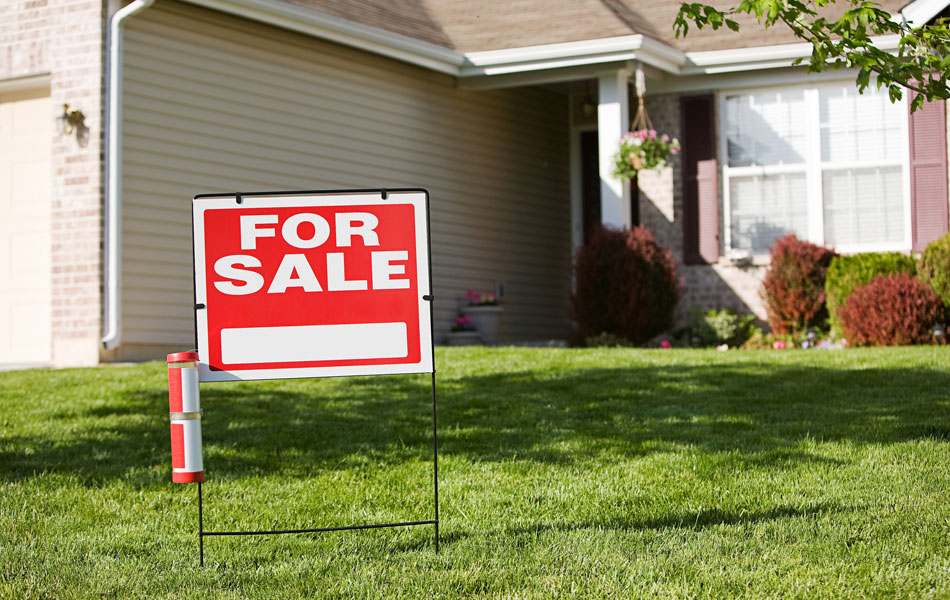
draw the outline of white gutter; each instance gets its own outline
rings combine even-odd
[[[465,54],[467,64],[461,70],[460,77],[493,76],[569,67],[636,60],[671,73],[677,73],[686,60],[685,55],[679,51],[642,35],[632,35],[489,51],[473,52]]]
[[[711,51],[690,52],[686,54],[687,63],[682,67],[678,74],[683,75],[712,74],[789,67],[797,59],[807,60],[811,55],[813,46],[809,43],[794,43],[789,44]],[[872,44],[883,51],[892,51],[898,49],[899,35],[871,37]]]
[[[894,20],[902,22],[912,27],[916,27],[924,25],[932,19],[945,8],[947,7],[947,0],[915,0],[907,5],[898,13],[893,14]]]
[[[107,143],[106,166],[107,188],[105,203],[105,215],[106,223],[104,239],[105,267],[104,313],[105,329],[101,341],[106,350],[119,346],[121,339],[121,287],[120,283],[122,250],[121,225],[122,141],[121,123],[122,111],[122,39],[121,26],[126,19],[148,8],[156,0],[136,0],[115,13],[111,19],[109,34],[109,47],[107,97]]]
[[[464,62],[464,56],[455,50],[378,28],[357,23],[301,6],[272,0],[184,0],[190,3],[217,11],[238,16],[382,55],[412,64],[455,76],[459,75],[459,69]]]

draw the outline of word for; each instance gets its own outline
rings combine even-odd
[[[306,292],[367,290],[371,287],[375,290],[406,289],[410,288],[410,280],[404,277],[409,254],[407,250],[373,251],[369,255],[370,279],[347,279],[348,255],[344,252],[329,252],[325,254],[326,278],[324,284],[320,282],[307,255],[293,252],[282,254],[276,272],[269,282],[256,269],[263,269],[262,260],[253,254],[235,254],[222,257],[215,261],[214,272],[224,280],[213,282],[214,287],[222,293],[229,295],[252,295],[267,286],[267,294],[281,294],[292,288],[299,288]],[[241,251],[257,251],[258,240],[264,238],[276,238],[279,224],[280,238],[290,247],[300,249],[313,249],[322,246],[335,234],[336,248],[352,247],[354,237],[360,238],[364,247],[381,246],[377,232],[378,218],[372,213],[336,213],[333,229],[324,217],[311,213],[296,213],[280,223],[277,215],[240,215]],[[314,230],[312,235],[301,235],[301,224],[309,224],[305,231]]]

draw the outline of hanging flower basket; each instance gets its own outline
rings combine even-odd
[[[632,180],[640,170],[661,168],[670,162],[672,156],[680,151],[680,142],[666,134],[658,135],[654,129],[641,129],[627,133],[621,138],[619,151],[615,156],[614,176],[624,181]]]
[[[673,156],[680,151],[680,142],[666,134],[658,135],[647,113],[644,98],[646,90],[646,82],[642,66],[638,66],[636,74],[636,84],[638,99],[638,109],[631,126],[632,131],[623,135],[620,141],[620,148],[615,158],[614,176],[623,181],[628,181],[636,177],[639,171],[660,168],[668,164]]]

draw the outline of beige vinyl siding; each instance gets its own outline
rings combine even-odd
[[[450,77],[366,53],[178,3],[162,1],[129,22],[125,45],[123,273],[123,335],[125,345],[193,344],[190,200],[197,193],[268,190],[421,187],[430,190],[437,340],[444,335],[466,288],[488,291],[499,281],[506,291],[501,333],[506,342],[555,338],[567,335],[571,261],[568,177],[568,98],[540,87],[480,92],[458,89]]]

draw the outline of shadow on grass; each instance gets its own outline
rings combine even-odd
[[[729,453],[730,462],[773,468],[791,467],[801,462],[827,460],[801,449],[801,440],[847,440],[859,443],[889,443],[918,439],[950,440],[950,405],[943,391],[950,387],[950,374],[926,369],[831,369],[758,363],[744,364],[517,372],[439,381],[439,455],[475,462],[520,461],[553,464],[606,461],[692,447],[711,453]],[[277,473],[290,476],[369,465],[384,466],[431,459],[431,402],[427,375],[209,385],[202,388],[205,466],[219,480]],[[117,477],[141,486],[167,484],[169,452],[165,377],[150,377],[117,393],[104,388],[89,406],[51,407],[43,433],[28,435],[8,434],[0,438],[0,479],[13,481],[46,473],[69,473],[93,485]],[[28,399],[14,399],[5,410]]]
[[[802,507],[781,506],[759,511],[734,511],[715,508],[709,510],[689,511],[653,519],[641,520],[631,519],[626,515],[606,515],[601,519],[574,523],[548,524],[541,523],[512,528],[507,531],[515,535],[542,533],[548,531],[568,532],[595,529],[626,531],[681,529],[702,530],[712,527],[744,524],[746,525],[788,519],[801,519],[815,517],[829,514],[850,512],[855,509],[829,504],[819,504]]]
[[[779,506],[764,510],[725,510],[718,508],[704,510],[673,512],[661,518],[647,519],[632,519],[629,512],[620,514],[602,513],[595,519],[555,523],[533,523],[529,525],[515,525],[502,530],[505,536],[533,536],[550,532],[563,533],[582,532],[591,530],[624,532],[639,531],[686,530],[699,531],[720,526],[751,525],[767,522],[797,519],[807,519],[852,512],[857,508],[826,503],[820,503],[804,506]],[[396,542],[387,546],[387,551],[416,552],[432,546],[432,538],[417,537],[411,540]],[[440,543],[447,545],[470,536],[468,532],[454,530],[440,535]]]

